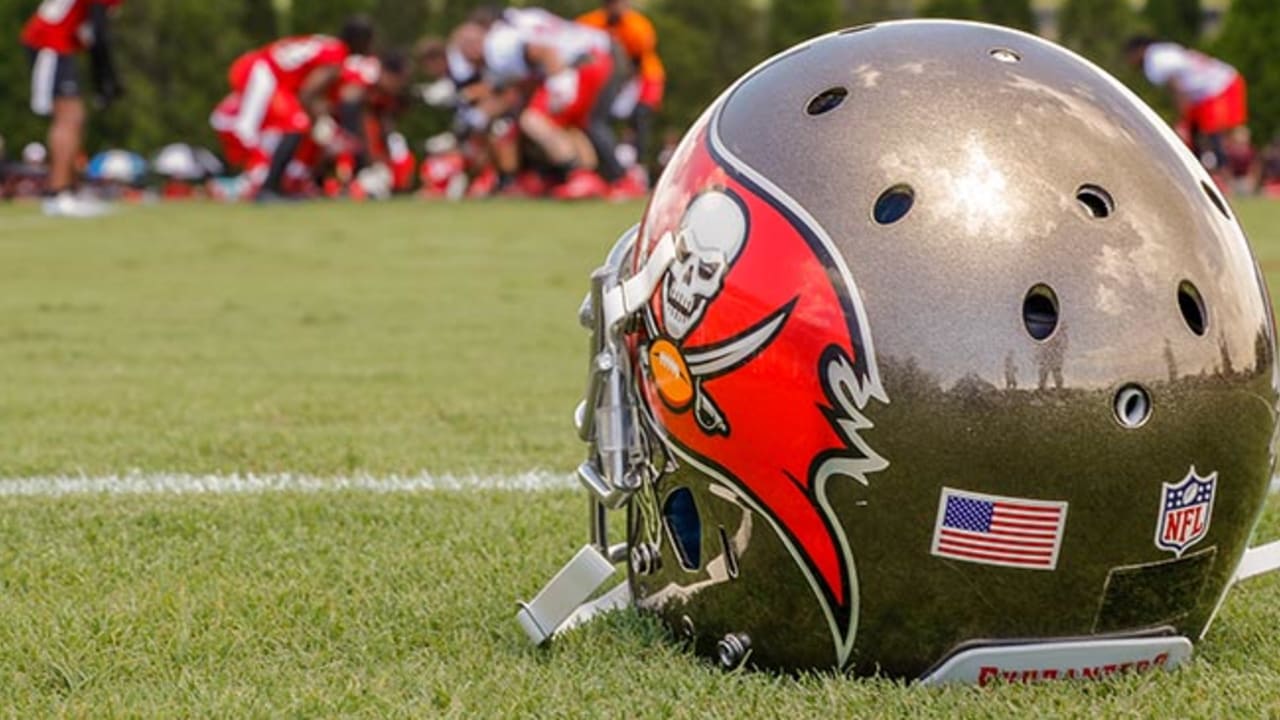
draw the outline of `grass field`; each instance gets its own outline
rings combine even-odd
[[[0,478],[0,542],[0,716],[759,717],[1280,716],[1280,578],[1262,578],[1235,591],[1191,665],[1169,675],[1039,687],[923,689],[890,682],[721,672],[683,652],[646,619],[620,613],[575,633],[547,652],[528,648],[512,619],[513,599],[531,595],[583,539],[582,498],[569,491],[312,492],[19,496],[4,493],[16,480],[130,473],[365,475],[567,473],[582,456],[568,419],[583,385],[585,337],[574,320],[587,275],[640,206],[503,204],[433,205],[397,203],[257,208],[196,205],[130,208],[98,224],[54,223],[27,207],[0,207]],[[1247,202],[1239,207],[1272,284],[1280,283],[1280,205]],[[1280,538],[1280,506],[1273,502],[1259,534]]]

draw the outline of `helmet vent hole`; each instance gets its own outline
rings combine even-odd
[[[1111,195],[1104,189],[1098,186],[1085,184],[1076,191],[1076,199],[1084,210],[1092,217],[1099,220],[1108,218],[1114,211],[1114,201]]]
[[[839,35],[847,35],[872,29],[876,27],[876,24],[867,24],[843,29],[838,32]]]
[[[1022,58],[1019,53],[1010,48],[994,48],[989,51],[990,56],[996,60],[1003,63],[1012,64],[1020,62]]]
[[[1032,338],[1038,341],[1046,340],[1053,333],[1057,326],[1059,313],[1058,300],[1053,290],[1046,285],[1040,284],[1031,288],[1024,299],[1023,308],[1023,320],[1027,331]]]
[[[1203,190],[1217,209],[1227,220],[1231,220],[1231,216],[1225,201],[1215,188],[1208,183],[1202,180],[1201,185]]]
[[[1151,399],[1148,393],[1142,386],[1135,384],[1129,384],[1122,387],[1116,394],[1114,405],[1114,411],[1117,421],[1126,428],[1136,428],[1145,424],[1151,415],[1152,407]]]
[[[1177,294],[1179,309],[1188,328],[1197,336],[1204,336],[1207,328],[1207,315],[1203,299],[1196,286],[1189,281],[1184,280],[1180,283]]]
[[[909,186],[901,184],[890,188],[880,195],[875,204],[873,211],[873,215],[876,222],[882,225],[887,225],[895,223],[902,219],[910,210],[914,203],[914,192]]]
[[[697,570],[701,565],[701,539],[702,531],[699,513],[692,493],[687,487],[679,487],[668,494],[663,504],[663,515],[679,561],[683,568],[690,571]]]
[[[848,91],[845,87],[837,86],[823,91],[814,96],[808,103],[806,107],[807,114],[811,116],[818,116],[834,110],[844,102],[848,95]]]

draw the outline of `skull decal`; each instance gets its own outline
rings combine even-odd
[[[749,228],[747,212],[742,200],[728,190],[713,190],[695,197],[684,211],[675,234],[676,257],[667,270],[663,283],[661,324],[650,310],[645,319],[652,339],[643,352],[646,368],[666,406],[680,413],[691,410],[699,428],[707,434],[729,435],[729,423],[703,383],[739,368],[770,342],[786,321],[794,302],[784,305],[756,323],[731,336],[697,346],[687,345],[688,336],[701,321],[709,306],[722,292],[726,276],[746,244]]]
[[[747,221],[743,209],[727,193],[711,191],[697,197],[687,208],[677,235],[677,258],[672,264],[664,282],[665,305],[664,318],[665,329],[675,341],[682,340],[701,319],[708,305],[722,289],[725,274],[742,249],[747,233]]]

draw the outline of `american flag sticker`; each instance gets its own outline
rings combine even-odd
[[[957,490],[944,487],[941,492],[931,551],[936,556],[983,564],[1031,569],[1055,570],[1069,503],[990,495]]]

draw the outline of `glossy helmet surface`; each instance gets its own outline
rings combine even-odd
[[[859,28],[817,38],[760,64],[715,101],[680,144],[638,227],[616,247],[583,314],[597,329],[591,392],[580,419],[593,446],[582,476],[605,507],[627,509],[626,565],[632,603],[659,616],[698,651],[726,664],[793,670],[828,668],[912,678],[945,676],[965,651],[996,648],[992,657],[953,676],[982,681],[1007,669],[1066,677],[1091,668],[1172,666],[1204,634],[1237,572],[1272,478],[1278,392],[1273,325],[1267,292],[1240,226],[1206,173],[1156,115],[1112,77],[1062,47],[1023,33],[970,22],[906,21]],[[1035,646],[1048,655],[1019,659],[1009,649]]]

